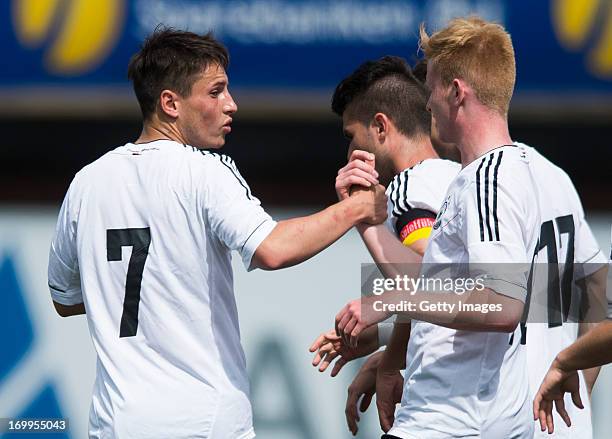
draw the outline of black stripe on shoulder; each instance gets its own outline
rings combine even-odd
[[[408,201],[408,192],[409,174],[409,170],[407,170],[402,173],[404,176],[404,188],[402,200],[401,200],[404,205],[404,213],[412,209]]]
[[[489,178],[490,170],[493,160],[495,153],[494,153],[489,156],[489,160],[487,165],[485,169],[485,179],[484,186],[485,192],[484,196],[485,206],[485,216],[488,235],[488,240],[493,242],[493,235],[491,225],[490,207],[489,203],[490,185]]]
[[[499,225],[497,213],[497,185],[498,173],[500,165],[502,160],[503,154],[503,150],[499,152],[496,164],[494,168],[493,183],[493,214],[495,237],[495,241],[500,241],[499,230]]]
[[[476,176],[476,184],[477,200],[479,220],[480,233],[480,237],[481,241],[484,241],[484,229],[482,211],[481,205],[480,184],[480,172],[483,165],[486,159],[487,158],[483,158],[480,163],[477,169]]]
[[[398,211],[397,200],[397,189],[399,185],[399,175],[396,175],[391,182],[389,188],[389,192],[388,197],[391,202],[393,208],[392,211],[393,215],[396,217],[400,216],[400,212]]]
[[[408,194],[408,188],[409,170],[405,170],[394,177],[391,184],[389,194],[389,199],[391,200],[393,207],[393,216],[398,217],[410,210],[412,208],[408,202],[407,196]]]
[[[233,160],[228,156],[224,154],[220,154],[215,152],[200,150],[203,156],[211,155],[219,160],[224,166],[230,170],[230,171],[238,181],[239,183],[245,190],[246,195],[249,200],[253,200],[253,198],[247,183],[242,178]]]

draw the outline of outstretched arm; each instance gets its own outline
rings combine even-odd
[[[386,198],[384,187],[372,183],[370,190],[360,192],[319,212],[309,216],[280,221],[272,231],[257,248],[251,262],[251,267],[272,270],[293,266],[310,258],[330,245],[346,233],[350,228],[359,223],[364,222],[376,224],[386,220]]]

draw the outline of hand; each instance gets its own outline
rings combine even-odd
[[[350,198],[355,200],[360,204],[363,211],[361,219],[361,222],[374,225],[382,223],[387,219],[387,199],[386,190],[382,185],[378,184],[366,189],[357,186],[355,190],[352,189]]]
[[[358,423],[360,419],[357,408],[359,399],[363,396],[359,407],[359,411],[364,413],[370,405],[372,398],[376,390],[376,373],[382,352],[377,352],[369,357],[360,369],[348,388],[348,394],[346,403],[345,414],[348,427],[352,434],[356,435],[358,431]]]
[[[350,193],[350,188],[355,185],[367,188],[378,184],[378,174],[375,169],[375,162],[374,155],[365,151],[359,150],[354,150],[351,154],[348,164],[339,170],[336,179],[335,187],[338,198],[341,201],[349,197]]]
[[[319,371],[324,372],[334,359],[338,357],[331,372],[331,376],[335,377],[346,363],[352,360],[366,356],[378,349],[378,330],[377,326],[372,326],[363,333],[357,347],[353,348],[344,343],[343,339],[337,335],[334,329],[320,335],[309,348],[310,352],[317,352],[311,364],[315,367],[319,366]]]
[[[571,393],[572,400],[575,406],[581,409],[584,409],[579,392],[579,377],[577,371],[564,371],[555,359],[546,375],[535,397],[533,405],[533,414],[536,421],[539,419],[541,431],[548,429],[549,434],[554,433],[554,425],[552,413],[553,404],[567,426],[571,427],[571,421],[564,405],[564,396],[566,392]]]
[[[342,337],[345,344],[352,348],[356,348],[361,333],[366,329],[384,320],[392,314],[386,311],[376,311],[374,308],[374,301],[381,300],[379,296],[366,296],[352,301],[345,305],[336,316],[335,321],[335,325],[336,335]]]
[[[399,370],[384,370],[379,367],[377,371],[376,383],[377,405],[380,425],[382,430],[386,433],[390,430],[393,425],[396,404],[401,402],[404,380],[402,375]]]

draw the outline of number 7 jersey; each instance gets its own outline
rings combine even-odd
[[[97,356],[97,370],[90,415],[89,437],[98,438],[192,438],[249,438],[254,436],[247,374],[240,339],[231,265],[231,250],[239,252],[247,269],[256,249],[276,224],[261,207],[229,157],[164,140],[143,144],[127,144],[108,153],[79,172],[73,181],[63,202],[49,257],[49,286],[54,301],[66,305],[84,302],[90,331]]]

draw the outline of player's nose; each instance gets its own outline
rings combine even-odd
[[[236,112],[237,112],[238,108],[236,103],[230,93],[228,91],[228,98],[223,108],[225,114],[232,114]]]

